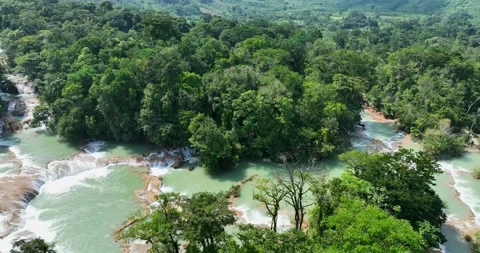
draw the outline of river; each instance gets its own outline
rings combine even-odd
[[[140,209],[146,202],[138,198],[138,192],[145,188],[144,178],[148,174],[163,177],[163,185],[157,191],[174,191],[187,194],[203,191],[219,191],[226,190],[238,182],[255,175],[259,178],[273,176],[280,168],[266,161],[242,161],[235,170],[215,177],[210,176],[201,168],[196,168],[192,171],[184,169],[174,169],[161,163],[155,164],[149,169],[138,165],[136,160],[118,162],[118,157],[126,158],[140,155],[152,150],[152,147],[141,145],[124,145],[112,143],[95,142],[83,147],[73,146],[44,129],[29,129],[1,137],[0,144],[0,183],[11,184],[12,188],[4,189],[0,194],[0,199],[15,196],[15,191],[33,193],[22,197],[27,202],[26,196],[34,198],[27,206],[18,203],[7,212],[0,213],[0,233],[3,237],[0,241],[0,252],[8,252],[12,241],[19,238],[39,236],[50,242],[55,242],[58,252],[88,253],[93,252],[121,252],[122,246],[113,239],[113,232],[125,220]],[[480,201],[477,197],[480,193],[480,182],[475,181],[469,173],[480,161],[480,154],[467,154],[460,158],[439,162],[446,172],[437,177],[436,191],[447,204],[448,224],[442,229],[448,240],[442,247],[447,252],[470,252],[457,229],[474,230],[480,226]],[[394,124],[377,122],[366,111],[362,115],[365,130],[359,132],[352,139],[352,146],[358,150],[372,149],[381,141],[383,148],[394,148],[400,144],[405,136],[397,132]],[[241,221],[260,225],[269,225],[269,220],[259,203],[252,199],[254,184],[250,182],[241,187],[241,196],[235,201],[235,207],[242,214]],[[335,159],[321,162],[321,168],[328,171],[330,177],[341,175],[345,169],[345,165]],[[290,227],[289,212],[283,212],[280,217],[279,227],[286,230]],[[419,149],[418,144],[410,143],[403,146]],[[187,150],[180,151],[184,157],[190,156]],[[100,161],[111,160],[116,157],[116,162],[105,163]]]

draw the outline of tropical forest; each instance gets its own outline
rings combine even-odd
[[[261,253],[414,252],[480,253],[480,0],[295,0],[289,1],[253,0],[0,0],[0,253]]]

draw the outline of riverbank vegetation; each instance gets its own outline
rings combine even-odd
[[[442,209],[444,205],[432,188],[434,184],[434,176],[441,172],[432,156],[425,153],[415,153],[410,150],[402,150],[394,154],[368,154],[356,152],[344,154],[341,159],[349,164],[349,169],[342,177],[328,180],[323,175],[311,172],[312,166],[289,163],[284,163],[285,175],[260,181],[253,198],[264,204],[272,221],[269,229],[250,225],[235,225],[235,211],[229,208],[231,197],[228,193],[197,193],[189,197],[171,193],[161,194],[158,199],[159,204],[148,217],[142,217],[123,232],[121,237],[129,241],[140,239],[152,244],[152,252],[180,252],[181,247],[189,252],[348,252],[424,252],[445,241],[439,229],[447,218]],[[294,218],[293,228],[277,233],[277,221],[280,212],[291,213]],[[287,205],[280,205],[283,201]],[[308,214],[308,221],[304,217]]]
[[[91,138],[111,139],[126,142],[146,142],[169,147],[190,145],[198,151],[202,165],[213,171],[230,167],[242,157],[263,157],[275,159],[285,151],[303,157],[325,157],[348,147],[348,134],[358,121],[363,100],[362,95],[375,80],[373,58],[366,54],[349,50],[338,50],[322,41],[322,34],[318,28],[301,28],[291,24],[273,24],[261,21],[242,23],[213,16],[198,24],[191,24],[182,19],[155,12],[143,12],[127,9],[114,10],[108,2],[97,6],[92,4],[60,3],[49,1],[12,2],[3,3],[3,8],[10,11],[2,19],[3,31],[1,37],[10,66],[34,80],[42,103],[36,110],[34,124],[45,124],[60,135],[72,140]]]
[[[370,16],[355,10],[335,19],[327,14],[307,22],[282,22],[278,19],[241,21],[213,15],[204,15],[195,22],[158,11],[114,6],[111,2],[91,3],[61,2],[54,0],[19,1],[7,0],[0,3],[0,42],[5,51],[8,71],[23,73],[35,84],[41,103],[34,111],[34,125],[45,124],[49,129],[71,141],[80,141],[88,138],[152,144],[165,147],[189,146],[198,151],[201,165],[213,173],[230,168],[241,158],[264,158],[279,162],[286,152],[296,158],[288,164],[311,159],[322,159],[348,150],[350,137],[360,119],[361,109],[366,103],[390,118],[398,119],[400,129],[423,141],[426,153],[403,150],[393,154],[368,154],[353,152],[339,156],[349,167],[349,171],[341,177],[329,181],[310,172],[295,168],[287,169],[287,176],[261,182],[254,197],[267,208],[272,218],[270,229],[241,225],[234,238],[225,230],[237,221],[229,207],[226,193],[199,193],[189,197],[172,194],[159,195],[159,204],[151,215],[126,230],[122,238],[147,240],[157,252],[178,252],[181,246],[193,252],[423,252],[445,241],[439,229],[445,221],[444,205],[432,188],[434,177],[440,171],[434,159],[462,154],[469,138],[479,132],[480,82],[480,33],[471,15],[465,12],[456,12],[449,15],[396,18]],[[286,202],[294,217],[294,229],[277,234],[277,220],[282,202]],[[391,0],[383,8],[395,9]],[[232,188],[232,194],[239,194],[238,188]]]
[[[402,128],[421,139],[429,129],[437,129],[439,120],[448,119],[451,123],[451,134],[458,135],[464,129],[477,133],[480,129],[477,123],[479,66],[476,60],[480,55],[476,46],[480,40],[471,16],[465,13],[456,13],[443,18],[435,16],[419,19],[398,20],[367,17],[359,12],[352,12],[340,21],[331,21],[328,25],[304,26],[293,23],[272,23],[258,20],[245,23],[205,14],[200,22],[194,23],[158,12],[116,7],[107,1],[100,4],[47,1],[2,1],[1,39],[10,69],[24,74],[35,83],[41,102],[35,113],[35,124],[44,124],[57,133],[71,140],[90,138],[110,139],[125,142],[146,142],[169,147],[189,145],[199,151],[201,164],[213,171],[231,167],[242,157],[276,159],[283,153],[291,153],[300,158],[323,158],[344,150],[349,147],[349,134],[360,119],[359,113],[365,97],[369,103],[387,116],[398,118]],[[437,150],[442,155],[445,148]]]
[[[54,245],[46,243],[43,239],[39,238],[34,238],[36,239],[26,240],[24,239],[17,241],[13,244],[13,249],[9,252],[12,253],[57,253],[54,249]]]

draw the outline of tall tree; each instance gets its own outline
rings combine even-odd
[[[225,226],[233,224],[236,221],[232,211],[228,207],[227,196],[223,193],[197,193],[192,196],[188,204],[184,209],[185,215],[184,217],[185,221],[184,231],[185,239],[189,241],[187,252],[199,252],[196,250],[201,250],[201,252],[217,252],[220,247],[226,242]]]
[[[310,191],[311,187],[310,183],[311,177],[311,173],[315,166],[315,162],[313,161],[307,164],[302,164],[298,161],[294,161],[292,156],[284,155],[279,158],[282,160],[286,176],[280,177],[279,180],[279,184],[285,189],[285,202],[294,209],[295,229],[300,231],[302,228],[306,212],[305,208],[306,208],[314,204],[314,202],[309,200],[306,195]]]
[[[158,196],[158,204],[152,214],[146,217],[140,218],[141,220],[126,230],[121,236],[122,239],[131,240],[139,239],[147,241],[152,247],[152,252],[161,253],[161,252],[174,253],[180,252],[181,239],[183,239],[182,227],[184,222],[182,210],[187,204],[188,199],[176,193],[165,193]]]
[[[263,180],[259,180],[256,187],[258,191],[254,192],[253,198],[263,203],[268,212],[268,213],[272,220],[270,229],[276,232],[277,230],[277,224],[280,207],[280,203],[283,201],[286,194],[286,190],[282,187],[280,183],[273,180],[265,179],[261,179]]]
[[[381,187],[385,189],[385,210],[400,219],[408,220],[415,229],[418,229],[422,222],[427,221],[436,228],[440,228],[446,220],[446,216],[443,210],[445,206],[443,202],[431,187],[435,184],[435,175],[441,173],[439,166],[431,156],[422,152],[415,152],[412,150],[402,149],[397,152],[384,154],[368,154],[355,151],[341,155],[340,159],[348,164],[354,175],[368,182],[375,187]],[[443,235],[439,234],[438,237],[444,239]]]
[[[229,136],[223,129],[218,127],[213,119],[203,114],[199,114],[194,118],[193,118],[189,127],[189,130],[192,136],[189,140],[192,147],[198,150],[199,152],[200,163],[207,168],[210,172],[218,172],[222,167],[225,169],[232,167],[235,161],[232,155],[233,149]]]
[[[404,220],[398,220],[391,216],[386,212],[375,206],[367,205],[362,200],[348,199],[344,198],[340,205],[336,208],[332,216],[325,219],[323,223],[326,229],[322,236],[324,243],[330,251],[335,252],[423,252],[423,240],[420,234],[416,233],[408,222]]]

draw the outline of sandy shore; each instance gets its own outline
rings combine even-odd
[[[397,124],[399,120],[395,119],[388,119],[381,113],[377,111],[372,107],[364,107],[363,109],[365,113],[367,113],[375,122],[382,123],[386,123]]]

